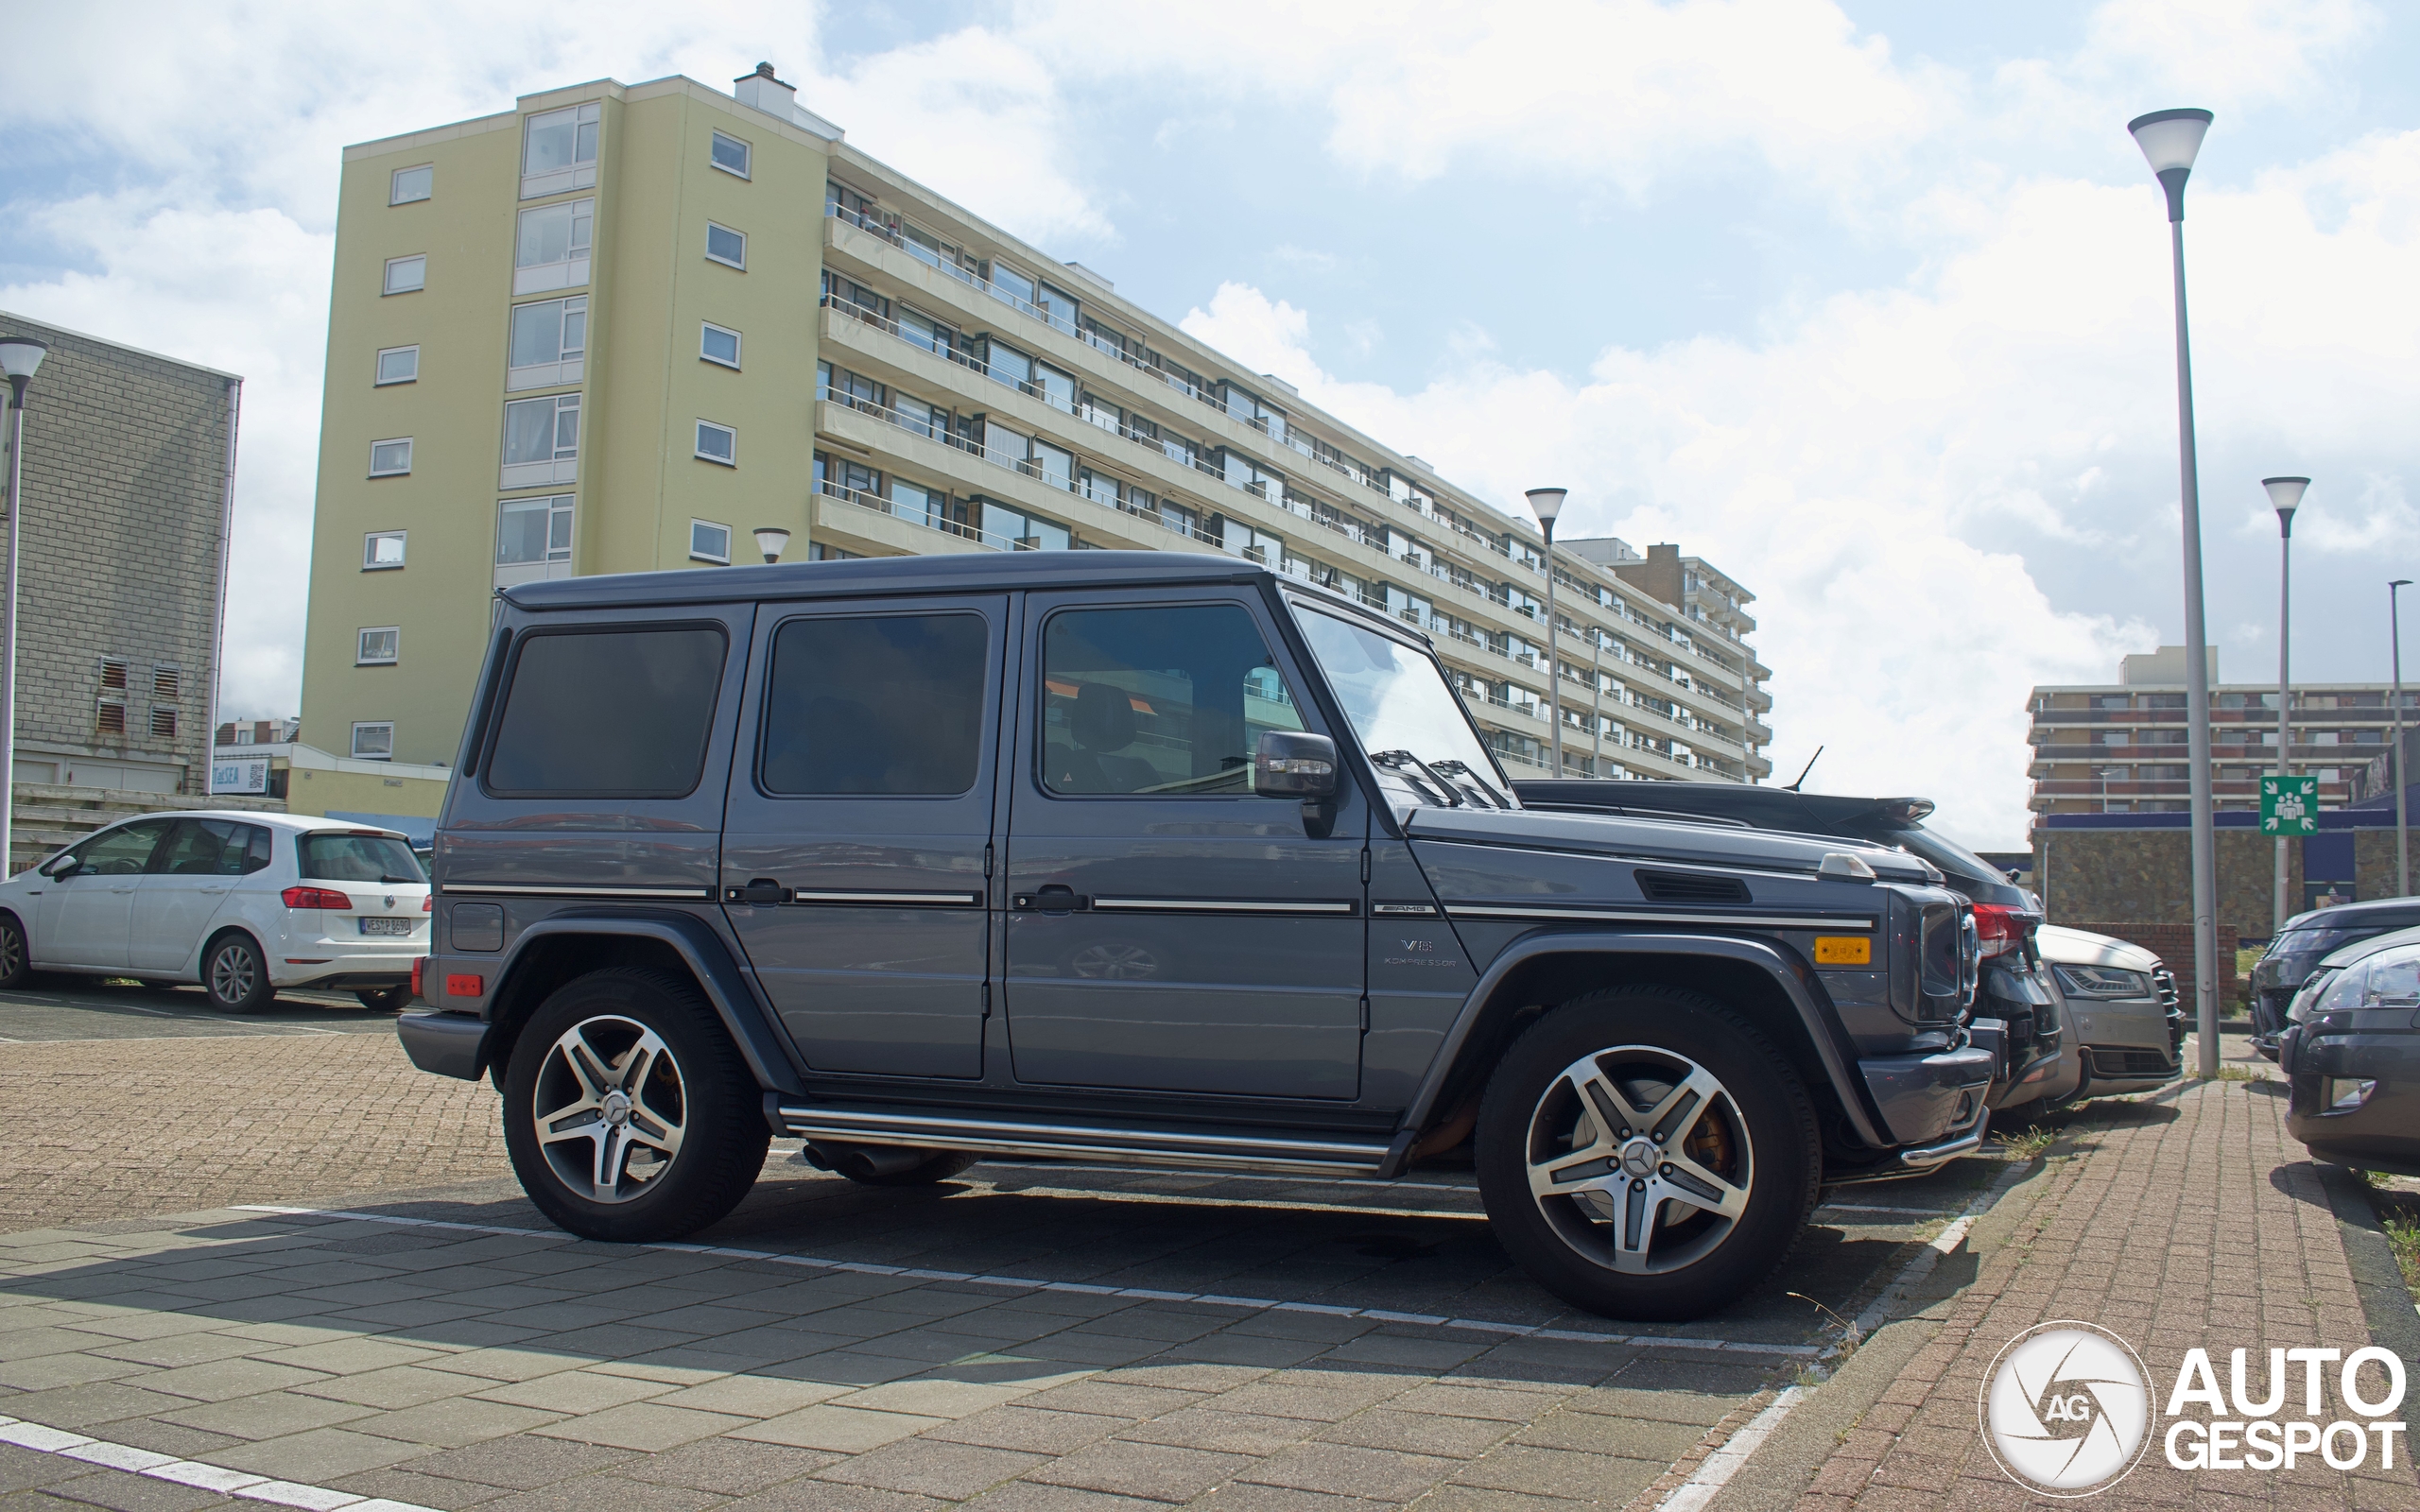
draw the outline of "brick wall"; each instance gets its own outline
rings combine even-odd
[[[232,399],[240,380],[0,312],[0,328],[46,341],[48,352],[28,391],[22,479],[24,559],[20,576],[18,762],[87,759],[182,765],[183,791],[205,792],[221,599],[221,530],[228,495]],[[102,734],[96,715],[104,657],[128,662],[124,734]],[[152,734],[154,709],[174,713],[175,734]],[[156,673],[174,670],[175,693],[154,696]]]
[[[2189,1019],[2196,1010],[2194,951],[2190,922],[2073,921],[2062,919],[2054,921],[2085,932],[2110,936],[2152,952],[2174,975],[2182,1004]],[[2233,1013],[2240,986],[2235,969],[2238,931],[2222,923],[2217,930],[2219,1000],[2222,1014]],[[2269,933],[2264,925],[2260,935]]]

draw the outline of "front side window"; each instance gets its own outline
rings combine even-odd
[[[389,260],[385,266],[382,295],[391,295],[420,291],[425,287],[425,254],[415,255]]]
[[[732,531],[728,525],[694,519],[691,523],[689,556],[692,559],[719,564],[729,564]]]
[[[1297,615],[1304,636],[1362,747],[1381,767],[1397,772],[1427,801],[1448,804],[1457,795],[1434,792],[1436,780],[1423,772],[1418,763],[1448,779],[1457,790],[1473,783],[1509,807],[1502,777],[1475,732],[1461,701],[1433,660],[1412,647],[1375,631],[1326,613],[1305,610]]]
[[[513,305],[510,318],[508,391],[581,381],[588,301],[586,296],[569,297]]]
[[[579,199],[521,212],[517,224],[513,292],[515,296],[585,284],[589,281],[594,227],[594,199]]]
[[[364,570],[400,569],[406,565],[406,531],[385,531],[366,533],[363,564]]]
[[[79,874],[102,876],[132,876],[144,873],[153,853],[170,827],[171,820],[145,818],[104,833],[74,848],[72,853],[80,861]]]
[[[413,440],[409,437],[372,442],[370,476],[374,477],[406,474],[411,471]]]
[[[594,185],[601,128],[601,102],[592,102],[529,116],[525,125],[525,144],[521,198],[528,198]]]
[[[489,792],[510,797],[680,798],[694,790],[702,771],[725,656],[725,636],[717,627],[685,626],[577,632],[534,632],[522,639],[484,779]]]
[[[735,429],[704,420],[697,421],[696,457],[728,466],[735,466]]]
[[[793,620],[776,633],[767,694],[760,777],[767,792],[786,795],[956,796],[972,788],[979,767],[987,666],[987,623],[975,613]]]
[[[399,661],[399,627],[361,628],[357,633],[356,665],[392,665]]]
[[[376,357],[374,385],[381,386],[416,382],[418,374],[419,347],[415,345],[379,351]]]
[[[702,321],[700,359],[735,369],[740,367],[741,335],[738,332]]]
[[[746,266],[746,237],[742,232],[710,222],[707,227],[706,255],[708,259],[743,270]]]
[[[1303,730],[1297,705],[1251,613],[1238,604],[1069,610],[1053,615],[1045,628],[1042,681],[1043,782],[1055,794],[1088,796],[1236,797],[1252,793],[1253,755],[1261,732]]]
[[[351,727],[351,754],[354,759],[374,760],[392,760],[394,726],[390,720],[371,722],[355,722]]]
[[[433,186],[433,165],[424,164],[394,170],[390,178],[390,206],[426,200],[431,198]]]
[[[712,165],[744,179],[751,177],[751,144],[717,130],[712,133],[710,159]]]
[[[298,836],[298,866],[300,877],[310,880],[390,885],[426,883],[426,876],[406,840],[391,835],[341,832],[314,832]]]

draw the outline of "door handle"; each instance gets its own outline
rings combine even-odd
[[[726,886],[725,901],[752,905],[775,905],[791,901],[791,891],[773,879],[757,877],[742,886]]]
[[[1087,909],[1092,902],[1087,896],[1078,894],[1063,885],[1053,884],[1045,886],[1030,894],[1018,894],[1011,899],[1012,906],[1019,910],[1061,914]]]

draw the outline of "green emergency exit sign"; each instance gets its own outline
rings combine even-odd
[[[2260,818],[2262,833],[2280,836],[2298,835],[2308,836],[2317,833],[2317,778],[2313,776],[2289,777],[2271,776],[2260,779]]]

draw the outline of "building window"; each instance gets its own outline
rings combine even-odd
[[[357,633],[356,665],[390,665],[398,662],[400,629],[396,627],[361,628]]]
[[[357,722],[352,725],[351,756],[355,759],[368,760],[392,760],[394,725],[391,721]]]
[[[751,144],[717,130],[712,133],[710,160],[713,166],[744,179],[751,178]]]
[[[424,164],[394,170],[390,179],[390,206],[426,200],[431,198],[433,186],[433,165]]]
[[[526,120],[523,173],[520,198],[527,199],[595,185],[601,119],[601,102],[592,102],[532,115]]]
[[[513,296],[584,285],[589,282],[595,200],[579,199],[521,212],[517,227]]]
[[[706,321],[702,325],[700,352],[702,360],[735,369],[740,367],[740,333]]]
[[[706,258],[739,269],[746,269],[746,238],[744,233],[709,221],[707,229],[706,245]]]
[[[148,732],[152,737],[162,739],[175,739],[178,728],[178,709],[168,706],[154,706],[149,713]]]
[[[571,576],[575,495],[564,495],[501,501],[498,507],[498,526],[495,556],[496,586]]]
[[[420,347],[416,345],[382,350],[376,354],[375,386],[384,386],[417,382]]]
[[[408,474],[411,471],[413,440],[410,437],[374,441],[372,448],[370,476],[376,477]]]
[[[388,531],[366,533],[363,564],[364,571],[400,569],[406,565],[406,531]]]
[[[717,564],[729,564],[732,529],[727,525],[692,519],[688,557],[692,559]]]
[[[510,489],[576,482],[580,397],[575,393],[506,403],[505,409],[505,452],[500,487]]]
[[[388,260],[385,266],[382,296],[420,291],[424,288],[426,254],[416,254],[411,256]]]
[[[735,466],[735,432],[734,428],[700,419],[697,423],[695,456],[728,466]]]
[[[579,296],[515,305],[510,315],[508,392],[582,381],[588,296]]]

